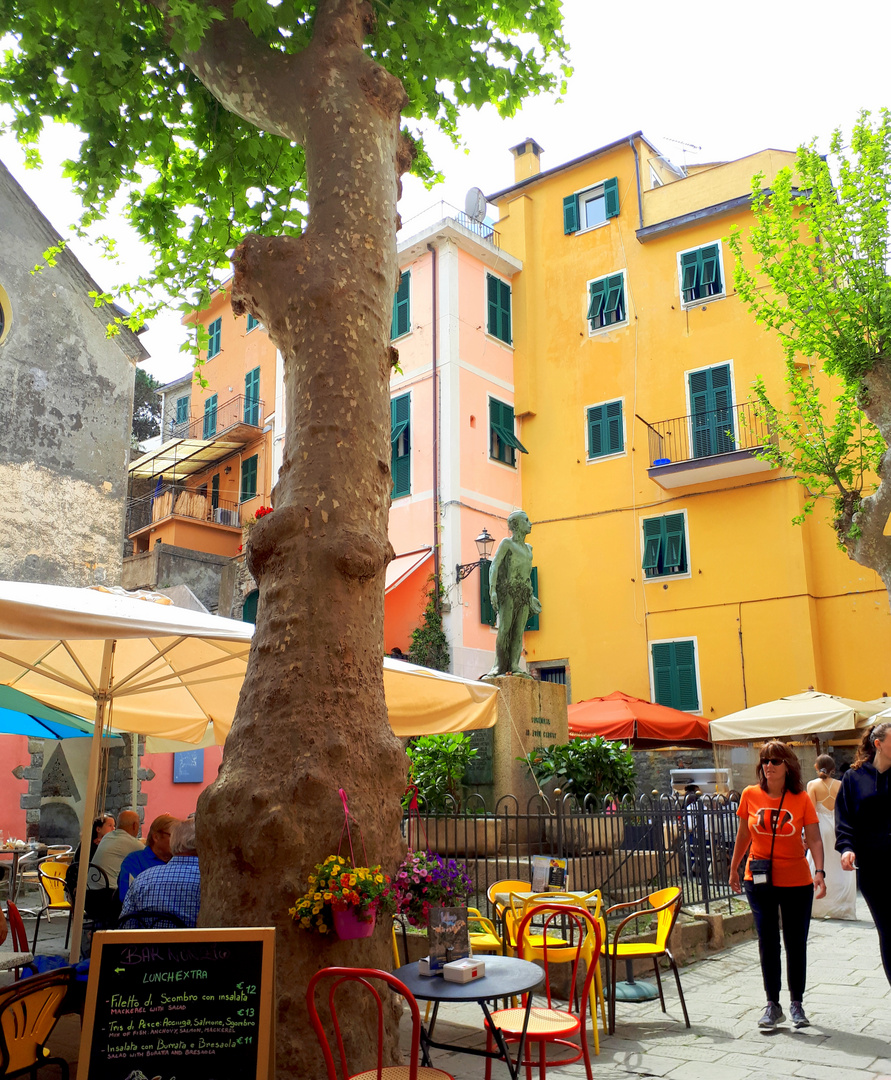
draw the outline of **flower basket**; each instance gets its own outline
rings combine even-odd
[[[338,909],[333,909],[333,918],[334,928],[340,940],[352,940],[370,937],[375,929],[376,921],[376,907],[372,906],[369,910],[369,917],[364,919],[358,914],[354,908]]]
[[[409,851],[395,876],[393,886],[397,912],[405,915],[411,925],[428,927],[430,909],[437,906],[448,907],[464,907],[473,893],[473,884],[465,865],[431,852]]]

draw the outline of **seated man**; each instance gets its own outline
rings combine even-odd
[[[174,915],[187,927],[196,927],[200,904],[200,881],[194,819],[176,823],[172,828],[170,842],[172,857],[165,865],[146,870],[133,881],[128,890],[121,917],[122,924],[131,915],[138,912],[165,912]],[[163,919],[151,923],[151,927],[163,927]]]
[[[125,810],[119,815],[117,827],[102,838],[91,863],[99,867],[105,874],[111,887],[115,886],[124,858],[132,852],[142,850],[142,845],[138,839],[140,823],[138,814],[132,810]]]
[[[152,823],[144,847],[127,855],[122,863],[117,882],[119,897],[122,903],[126,898],[127,892],[132,882],[139,874],[148,869],[166,864],[171,859],[170,838],[171,827],[179,820],[167,813],[158,816]]]

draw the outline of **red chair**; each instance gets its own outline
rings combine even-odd
[[[330,967],[321,970],[313,976],[307,988],[307,1005],[311,1022],[321,1045],[326,1064],[328,1080],[352,1080],[360,1077],[364,1080],[455,1080],[450,1074],[438,1069],[419,1066],[421,1021],[417,1002],[407,987],[392,975],[382,970],[356,968]],[[351,1073],[348,1068],[341,1028],[335,1005],[335,995],[344,983],[353,983],[370,993],[377,1009],[377,1068],[366,1068]],[[408,1005],[412,1020],[410,1057],[408,1066],[383,1066],[383,1036],[385,1003],[374,983],[382,983],[403,997]],[[338,1065],[316,1007],[316,989],[322,981],[327,981],[327,1017],[334,1034],[338,1059]]]
[[[586,1028],[587,1012],[593,978],[598,966],[602,941],[600,925],[586,909],[562,903],[537,905],[528,909],[521,922],[517,932],[518,952],[521,959],[542,960],[544,965],[546,1006],[532,1006],[526,1029],[522,1064],[526,1066],[527,1080],[531,1080],[533,1066],[537,1064],[541,1080],[545,1080],[547,1067],[569,1065],[583,1058],[588,1080],[593,1080]],[[495,1045],[492,1027],[498,1028],[507,1043],[518,1042],[522,1039],[526,1013],[524,996],[523,1007],[500,1010],[491,1014],[491,1025],[487,1031],[487,1049],[492,1053]],[[552,997],[550,967],[552,963],[571,964],[570,998],[565,1007],[555,1008]],[[572,1049],[572,1056],[547,1061],[547,1044]],[[587,965],[575,1012],[572,999],[582,960]],[[569,938],[568,944],[554,944],[549,931],[559,929],[560,936]],[[536,945],[532,944],[532,919],[541,920],[535,931]],[[492,1059],[487,1058],[485,1080],[490,1080]],[[538,1049],[537,1061],[531,1056],[536,1045]],[[578,1033],[578,1044],[570,1039]],[[592,1023],[598,1023],[595,1012]]]

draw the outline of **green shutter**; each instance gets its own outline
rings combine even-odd
[[[244,423],[259,427],[259,400],[260,370],[259,366],[246,373],[245,380],[244,409]]]
[[[642,566],[646,577],[654,577],[658,575],[663,536],[663,518],[650,518],[643,521],[644,539],[644,556]]]
[[[681,278],[682,300],[687,303],[697,298],[697,286],[701,264],[701,251],[686,252],[681,257]]]
[[[606,288],[606,298],[604,304],[604,324],[608,325],[619,322],[624,321],[624,275],[620,273],[609,277],[605,280]]]
[[[496,614],[491,603],[490,592],[490,574],[491,562],[487,560],[481,560],[479,565],[480,577],[480,622],[485,625],[496,626]]]
[[[217,473],[212,476],[211,497],[211,505],[214,510],[219,507],[220,474]]]
[[[719,262],[719,246],[715,244],[701,249],[702,267],[700,285],[700,296],[711,296],[722,292]]]
[[[687,711],[699,709],[695,667],[694,644],[692,640],[672,642],[674,650],[677,696],[676,708]]]
[[[221,317],[210,323],[208,329],[209,340],[207,354],[207,358],[209,359],[218,354],[221,350]]]
[[[591,407],[587,411],[588,443],[588,458],[594,458],[604,454],[603,441],[604,429],[603,425],[604,417],[604,405]]]
[[[540,629],[540,613],[531,614],[523,631],[536,631]],[[530,573],[530,581],[532,588],[533,596],[539,598],[538,583],[538,572],[537,567],[533,566]]]
[[[255,624],[259,595],[259,590],[254,589],[245,599],[242,608],[242,621]]]
[[[393,484],[391,494],[393,498],[409,495],[411,491],[411,470],[410,393],[391,399],[391,472]]]
[[[696,685],[695,651],[693,641],[688,640],[651,644],[655,703],[687,711],[699,710],[699,703]]]
[[[735,449],[734,419],[731,398],[730,365],[721,365],[689,374],[689,380],[693,436],[693,457],[698,458],[729,452]]]
[[[685,573],[687,569],[685,542],[684,514],[674,514],[662,518],[666,540],[665,554],[663,567],[665,572]]]
[[[394,300],[391,327],[391,340],[410,332],[410,271],[406,270],[402,272],[399,285],[394,296]]]
[[[179,397],[176,402],[176,424],[182,424],[187,423],[189,419],[189,415],[190,397]]]
[[[514,433],[514,411],[512,406],[490,397],[490,456],[511,466],[515,466],[515,451],[529,453]],[[497,436],[497,446],[495,441]]]
[[[604,181],[605,214],[607,219],[619,216],[619,206],[618,183],[617,178],[612,178]]]
[[[257,492],[258,462],[258,455],[254,455],[242,462],[241,471],[240,502],[244,502],[256,496]]]
[[[576,194],[563,198],[563,212],[564,234],[571,234],[579,231],[579,215],[578,198]]]
[[[259,320],[253,315],[249,313],[247,316],[247,332],[252,331],[255,327],[259,325]]]
[[[624,447],[622,424],[622,404],[620,400],[606,404],[606,425],[607,435],[605,453],[620,453]]]
[[[215,394],[205,400],[203,423],[203,438],[206,439],[212,438],[216,433],[217,421],[217,395]]]
[[[589,288],[589,304],[587,317],[592,323],[592,329],[596,329],[604,324],[604,306],[606,298],[607,283],[606,279],[601,279],[592,282]]]
[[[654,697],[657,704],[674,707],[674,698],[672,690],[673,655],[672,648],[673,643],[660,643],[651,645],[651,650],[653,669],[653,677]]]
[[[507,344],[511,344],[511,291],[510,286],[493,275],[487,273],[487,332]]]

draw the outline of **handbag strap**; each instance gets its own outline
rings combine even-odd
[[[787,789],[784,788],[776,814],[772,824],[772,839],[769,860],[772,865],[772,860],[780,814]]]

